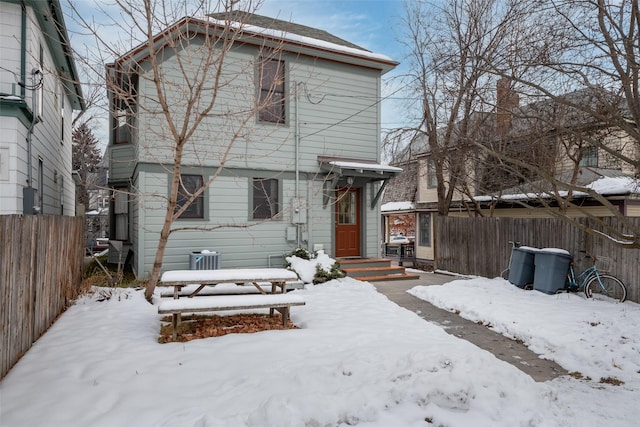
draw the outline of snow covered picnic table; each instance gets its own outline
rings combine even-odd
[[[158,308],[158,314],[172,314],[173,339],[177,339],[177,327],[182,313],[205,312],[269,308],[272,316],[276,309],[282,316],[283,327],[287,325],[291,306],[297,306],[306,304],[301,296],[285,294],[286,283],[299,280],[297,275],[294,271],[278,268],[269,268],[265,269],[232,269],[210,270],[177,270],[164,272],[159,283],[163,286],[174,286],[173,299],[161,301]],[[261,295],[248,295],[245,286],[229,287],[225,288],[225,292],[237,294],[231,295],[203,296],[193,299],[203,288],[228,283],[237,284],[252,283]],[[198,286],[185,298],[180,298],[182,288],[187,286],[193,287]],[[272,286],[271,294],[267,294],[258,282],[270,282]],[[276,294],[276,288],[280,288],[280,293]]]
[[[160,282],[160,286],[174,286],[173,297],[178,300],[183,288],[189,286],[192,290],[195,283],[198,286],[187,296],[192,297],[198,294],[207,286],[212,286],[229,283],[241,284],[248,283],[252,283],[259,292],[264,294],[265,292],[259,282],[267,282],[271,283],[273,294],[279,288],[283,294],[287,282],[294,282],[299,280],[297,274],[293,271],[281,268],[266,268],[262,269],[230,269],[208,270],[176,270],[164,272],[161,277]],[[223,290],[228,293],[247,293],[241,288],[235,289],[227,287]]]

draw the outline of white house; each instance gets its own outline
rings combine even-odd
[[[73,110],[80,110],[85,108],[78,76],[70,48],[66,29],[59,0],[25,0],[21,2],[1,0],[0,5],[0,130],[0,214],[42,214],[75,215],[75,185],[72,175],[72,131],[71,126]]]
[[[203,104],[196,105],[189,114],[202,120],[186,146],[182,161],[182,188],[178,202],[214,177],[206,191],[177,219],[163,261],[164,269],[188,268],[191,252],[205,250],[219,252],[221,267],[260,267],[282,265],[282,255],[296,248],[321,249],[335,257],[380,257],[381,227],[379,200],[384,183],[402,170],[381,164],[380,109],[381,77],[398,63],[317,29],[254,14],[236,13],[232,18],[216,15],[180,20],[157,36],[154,48],[160,53],[159,80],[166,89],[172,115],[184,114],[191,67],[198,68],[209,51],[201,49],[206,36],[225,34],[225,24],[235,40],[222,65],[216,92],[212,90],[216,67],[209,70],[212,80],[201,88],[201,103],[217,97],[216,105],[203,117],[198,116]],[[118,85],[111,90],[112,128],[108,149],[110,162],[109,183],[114,190],[110,237],[131,256],[133,270],[139,278],[150,274],[165,215],[175,152],[165,116],[160,116],[148,45],[141,45],[107,66],[107,74]],[[189,43],[183,40],[175,46],[176,34],[189,34]]]

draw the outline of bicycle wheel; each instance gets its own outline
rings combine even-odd
[[[592,298],[602,300],[612,299],[620,302],[624,302],[627,294],[626,288],[622,281],[613,276],[600,274],[599,277],[593,276],[588,282],[585,287],[584,291],[587,298]]]

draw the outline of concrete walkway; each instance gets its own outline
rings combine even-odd
[[[379,292],[385,295],[398,305],[414,312],[427,321],[437,324],[450,334],[466,340],[483,349],[492,353],[498,358],[515,366],[530,376],[536,381],[547,381],[568,373],[568,372],[554,362],[540,358],[521,343],[515,341],[493,331],[487,327],[465,319],[451,312],[441,309],[406,292],[407,290],[419,285],[440,285],[458,278],[441,274],[425,273],[420,275],[420,279],[372,282]]]

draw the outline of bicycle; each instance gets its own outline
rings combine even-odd
[[[601,257],[597,258],[587,252],[586,258],[591,258],[593,264],[589,267],[577,275],[574,270],[574,262],[570,264],[565,286],[565,290],[569,292],[578,292],[582,289],[586,297],[601,300],[613,299],[619,302],[624,302],[627,295],[627,290],[623,282],[614,276],[608,273],[608,267],[612,260],[606,257]],[[598,262],[604,265],[600,268],[597,265]]]
[[[508,280],[508,279],[512,264],[513,253],[513,249],[521,246],[521,243],[517,241],[509,241],[508,243],[511,245],[512,249],[510,255],[508,266],[506,269],[501,271],[500,275],[503,279]]]

